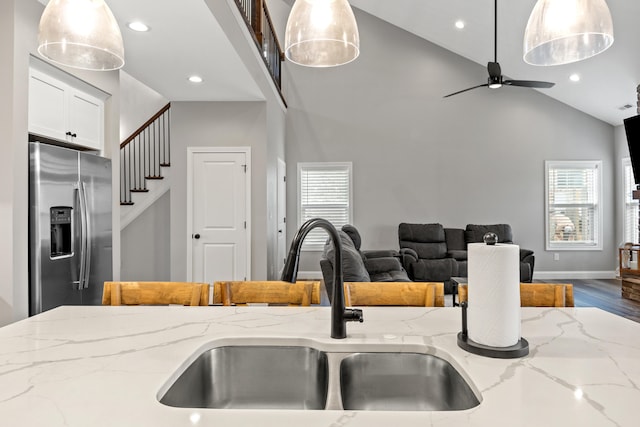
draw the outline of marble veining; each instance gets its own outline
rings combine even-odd
[[[522,334],[530,343],[530,354],[524,358],[507,360],[485,358],[467,353],[456,345],[456,335],[460,328],[459,308],[365,308],[366,323],[349,325],[347,340],[331,340],[329,308],[249,307],[169,307],[61,307],[0,329],[0,425],[7,426],[83,427],[90,426],[279,426],[332,427],[387,426],[397,423],[408,426],[638,426],[637,409],[640,398],[640,324],[593,308],[542,309],[522,308]],[[157,395],[173,374],[202,348],[220,343],[234,343],[237,339],[246,342],[286,341],[341,351],[366,348],[428,352],[444,358],[456,367],[480,397],[481,404],[469,410],[444,412],[229,410],[173,408],[159,404]]]

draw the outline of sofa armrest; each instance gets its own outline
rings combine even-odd
[[[414,250],[410,248],[401,248],[400,250],[400,254],[402,261],[403,265],[405,265],[405,260],[409,262],[417,262],[419,258],[417,252]]]
[[[363,258],[368,259],[382,258],[391,257],[399,257],[399,252],[395,250],[390,249],[388,250],[371,250],[361,251]]]
[[[520,252],[520,260],[524,262],[526,262],[526,259],[529,257],[534,255],[534,253],[532,250],[526,249],[522,249],[521,247]]]
[[[366,268],[370,275],[392,271],[403,270],[402,266],[398,258],[394,257],[383,257],[379,258],[365,259],[364,262]]]

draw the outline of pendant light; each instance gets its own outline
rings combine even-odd
[[[605,0],[538,0],[529,18],[524,37],[524,61],[529,64],[545,66],[566,64],[586,59],[598,54],[610,47],[614,40],[612,18]]]
[[[54,62],[71,67],[89,70],[103,71],[119,69],[124,65],[124,50],[122,38],[118,25],[110,9],[103,0],[50,0],[43,13],[39,24],[38,51],[44,57]]]
[[[285,55],[288,60],[299,65],[314,67],[329,67],[342,65],[351,62],[359,56],[359,35],[356,21],[352,10],[347,0],[296,0],[288,19],[285,34]]]

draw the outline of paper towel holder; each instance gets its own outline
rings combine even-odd
[[[462,314],[462,331],[457,334],[457,343],[459,347],[471,353],[487,357],[496,358],[507,359],[524,357],[529,354],[529,345],[527,340],[521,337],[515,345],[504,347],[494,347],[481,344],[475,342],[468,337],[467,318],[467,312],[468,302],[462,302],[460,303]]]

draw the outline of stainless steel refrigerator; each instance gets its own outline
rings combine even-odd
[[[112,279],[112,185],[111,160],[93,154],[36,142],[30,143],[29,220],[29,314],[34,315],[61,305],[101,305],[103,282]]]

